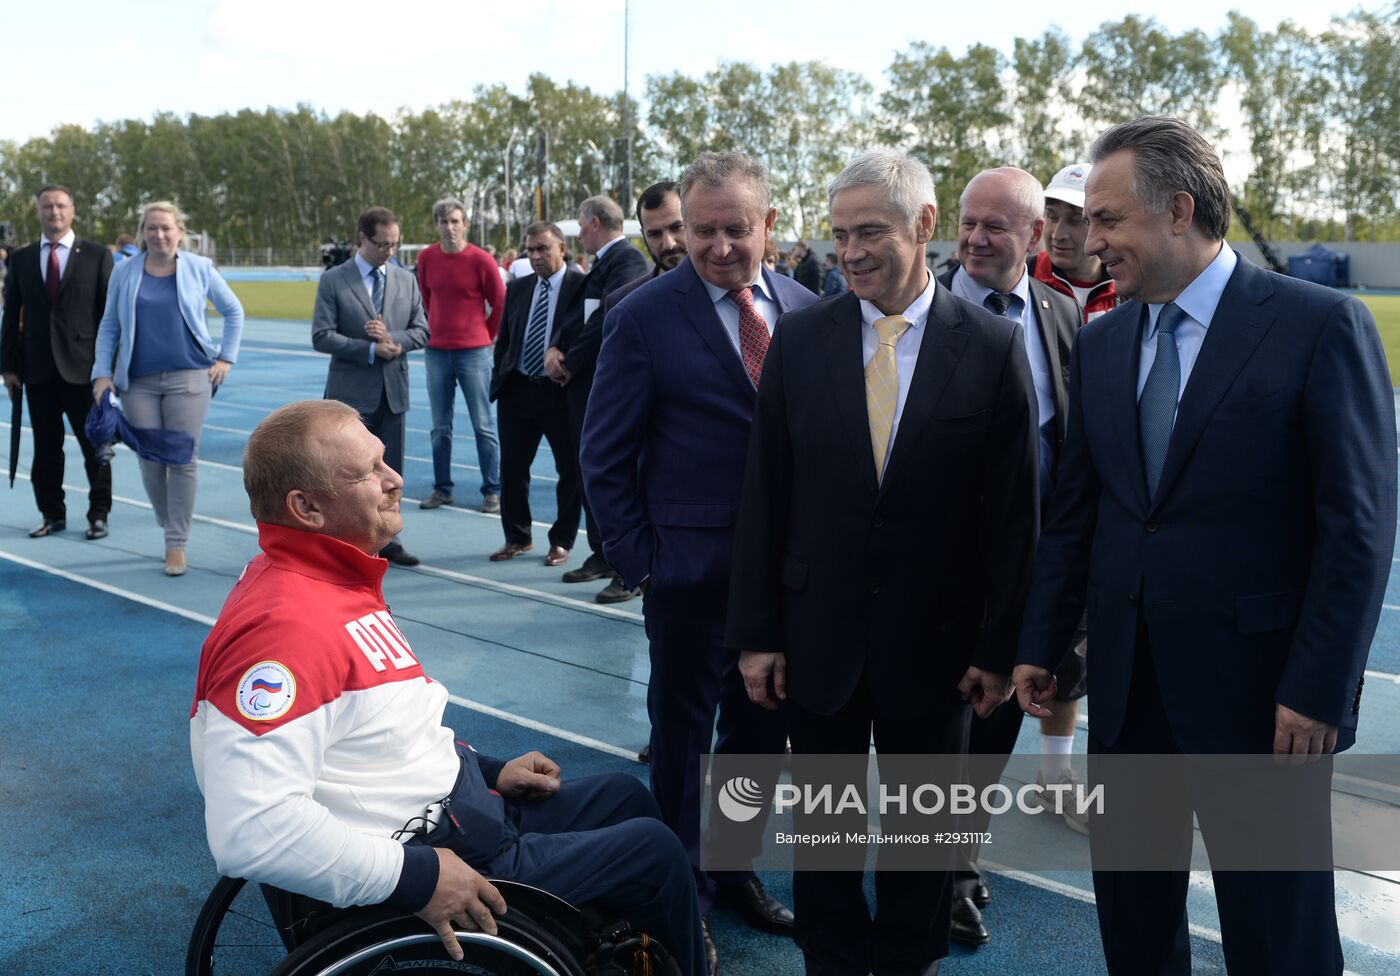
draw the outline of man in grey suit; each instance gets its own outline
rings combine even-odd
[[[415,275],[388,261],[400,244],[400,221],[390,209],[374,206],[359,215],[356,236],[357,251],[353,259],[324,273],[319,283],[312,326],[313,347],[332,356],[324,396],[354,406],[368,430],[385,444],[385,462],[402,476],[405,428],[404,416],[409,407],[408,352],[425,346],[430,335]],[[413,566],[420,562],[395,538],[379,554],[399,566]]]

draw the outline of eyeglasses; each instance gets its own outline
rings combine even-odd
[[[397,250],[400,245],[400,241],[383,242],[378,241],[371,237],[367,237],[366,242],[373,245],[378,249],[390,251]]]

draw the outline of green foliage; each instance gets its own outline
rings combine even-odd
[[[1235,191],[1268,238],[1400,240],[1400,3],[1380,12],[1355,12],[1316,34],[1286,22],[1269,31],[1235,12],[1215,39],[1195,29],[1172,35],[1153,19],[1134,16],[1103,24],[1077,50],[1059,29],[1013,41],[1010,57],[982,44],[960,53],[919,41],[894,54],[878,102],[868,79],[817,61],[768,66],[726,61],[698,78],[674,73],[647,77],[644,108],[626,105],[632,160],[631,197],[619,201],[630,214],[638,191],[658,178],[674,178],[703,149],[744,149],[770,167],[781,236],[821,237],[827,232],[825,186],[855,152],[878,143],[902,147],[928,164],[938,184],[944,230],[956,223],[956,198],[976,171],[999,164],[1021,165],[1043,180],[1069,161],[1085,157],[1094,135],[1108,125],[1150,112],[1179,114],[1218,142],[1240,118],[1250,171]],[[220,247],[307,251],[328,237],[349,237],[362,208],[380,203],[401,214],[406,241],[432,241],[431,204],[449,194],[467,204],[473,240],[509,248],[536,213],[536,133],[549,135],[545,216],[573,218],[582,199],[599,192],[621,198],[624,182],[614,140],[623,134],[623,97],[534,74],[519,95],[500,84],[478,87],[465,99],[390,117],[327,114],[311,107],[100,122],[89,129],[68,124],[22,144],[0,142],[0,220],[11,222],[23,240],[39,234],[32,193],[46,181],[73,187],[80,231],[102,241],[133,230],[138,206],[151,199],[174,198]]]

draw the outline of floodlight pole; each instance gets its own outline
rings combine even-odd
[[[629,86],[630,34],[630,0],[624,0],[624,79],[622,99],[622,145],[620,202],[625,214],[631,208],[631,158],[628,91]]]
[[[511,217],[510,213],[511,203],[510,182],[511,152],[516,135],[513,130],[505,147],[504,158],[504,212],[504,217],[506,233],[506,248],[510,250],[512,246],[511,229]]]

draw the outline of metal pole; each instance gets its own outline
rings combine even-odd
[[[622,175],[620,191],[620,202],[624,213],[629,212],[632,202],[631,179],[630,125],[629,120],[630,111],[628,94],[629,90],[630,32],[630,0],[624,0],[624,66],[622,120],[623,158],[621,163]]]
[[[505,164],[504,199],[504,218],[506,234],[506,245],[507,249],[513,246],[511,234],[511,201],[510,184],[511,150],[516,137],[513,131],[506,145],[504,160]]]

